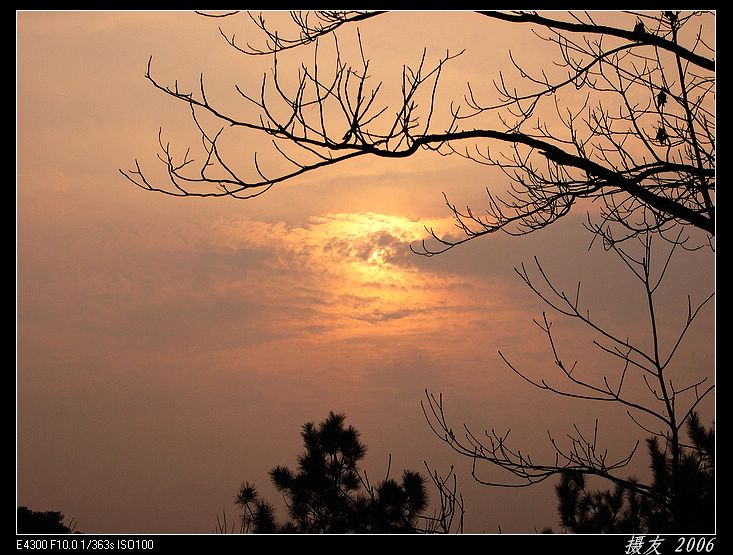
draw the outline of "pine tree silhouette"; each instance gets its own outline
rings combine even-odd
[[[692,412],[688,420],[688,434],[691,444],[683,449],[676,465],[672,453],[662,449],[658,437],[647,439],[653,480],[650,487],[643,487],[633,478],[608,490],[588,491],[584,474],[574,471],[565,472],[556,488],[561,524],[569,530],[579,533],[714,533],[715,513],[715,474],[714,463],[715,436],[713,428],[707,429],[700,423],[698,415]]]
[[[373,488],[360,472],[358,464],[366,455],[366,446],[359,440],[359,432],[352,426],[345,426],[345,415],[330,412],[327,418],[317,425],[310,422],[303,425],[301,434],[306,451],[299,456],[297,469],[293,470],[285,466],[275,466],[269,473],[273,484],[286,500],[290,519],[283,524],[276,523],[273,506],[260,498],[255,487],[246,481],[234,501],[242,508],[242,530],[257,533],[407,533],[418,532],[418,520],[429,504],[425,478],[418,472],[404,470],[400,483],[389,477]]]
[[[20,505],[17,509],[17,532],[21,534],[67,534],[72,533],[72,529],[63,522],[65,517],[63,513],[55,511],[35,511]]]

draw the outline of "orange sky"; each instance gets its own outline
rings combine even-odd
[[[487,489],[471,482],[469,461],[458,459],[430,433],[419,406],[425,389],[443,393],[449,417],[477,428],[512,428],[517,443],[547,454],[546,429],[562,436],[575,422],[590,427],[589,409],[601,416],[601,431],[619,455],[641,435],[621,419],[623,411],[569,402],[531,388],[500,362],[499,348],[534,373],[554,375],[548,348],[532,322],[543,310],[512,270],[537,254],[556,279],[570,289],[581,278],[594,313],[615,329],[644,334],[645,317],[621,265],[600,249],[586,250],[590,239],[581,227],[582,212],[528,238],[489,237],[428,260],[409,253],[409,244],[423,237],[424,225],[450,229],[442,190],[460,205],[481,205],[485,185],[504,182],[501,175],[456,159],[423,154],[401,161],[362,160],[303,177],[250,201],[171,198],[138,190],[118,173],[138,159],[154,171],[158,128],[183,147],[192,136],[186,110],[155,90],[143,77],[150,54],[158,77],[194,84],[203,70],[215,85],[230,76],[256,90],[268,60],[241,57],[230,50],[217,31],[218,21],[186,12],[18,12],[17,23],[17,502],[37,510],[61,510],[85,532],[214,532],[217,513],[235,514],[232,499],[242,481],[254,482],[267,497],[276,500],[266,472],[277,464],[294,465],[301,450],[299,426],[325,417],[329,410],[344,411],[369,448],[366,465],[372,475],[381,475],[391,452],[393,469],[423,469],[424,459],[441,471],[455,463],[467,505],[467,530],[474,532],[528,532],[558,523],[552,483],[524,490]],[[400,13],[369,21],[360,27],[365,49],[385,75],[395,75],[403,63],[416,60],[429,36],[429,55],[468,48],[444,75],[444,95],[460,95],[466,81],[484,82],[506,64],[508,43],[516,55],[539,60],[545,47],[527,39],[529,32],[465,13],[435,15]],[[680,256],[672,267],[666,292],[668,329],[674,329],[686,315],[685,295],[701,299],[713,288],[714,256],[705,250]],[[693,368],[696,376],[713,373],[713,308],[705,311],[679,356],[679,368]],[[607,367],[574,324],[556,324],[570,357],[584,359],[588,368]],[[647,461],[642,453],[633,469],[643,474]],[[703,407],[710,421],[713,399]]]

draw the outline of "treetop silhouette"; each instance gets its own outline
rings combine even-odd
[[[235,500],[242,510],[240,531],[259,533],[408,533],[449,531],[453,528],[462,529],[462,497],[456,494],[455,481],[452,489],[435,472],[430,475],[437,487],[442,507],[433,515],[427,514],[428,498],[426,478],[417,472],[405,470],[399,481],[388,477],[375,486],[370,483],[366,472],[360,470],[359,465],[366,453],[366,447],[360,440],[360,434],[352,425],[346,426],[344,414],[331,413],[317,425],[310,422],[303,425],[301,434],[305,450],[299,457],[296,470],[278,464],[269,472],[272,483],[285,499],[289,518],[284,524],[276,522],[274,506],[261,498],[255,486],[248,482],[243,483]],[[226,525],[219,521],[219,531],[226,531]]]

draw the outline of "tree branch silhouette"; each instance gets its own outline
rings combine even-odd
[[[686,241],[681,230],[675,238],[661,241],[669,249],[662,253],[661,262],[654,264],[661,251],[653,249],[655,234],[651,233],[636,237],[639,254],[630,253],[631,243],[612,243],[610,248],[638,281],[646,299],[647,336],[635,342],[610,330],[596,320],[580,301],[581,283],[577,283],[574,294],[568,294],[552,281],[535,256],[533,273],[523,265],[515,271],[525,284],[554,313],[567,319],[579,321],[598,337],[593,343],[601,352],[611,355],[620,365],[613,380],[605,371],[593,381],[578,371],[578,360],[568,364],[561,354],[552,331],[553,323],[546,312],[542,312],[542,320],[533,320],[548,341],[553,365],[566,385],[557,385],[546,378],[535,379],[499,350],[500,358],[513,372],[535,388],[566,398],[618,404],[634,424],[657,440],[661,439],[669,459],[669,492],[662,497],[657,483],[645,483],[618,475],[628,465],[638,449],[639,441],[629,448],[626,455],[612,461],[598,443],[598,422],[596,418],[592,438],[586,437],[576,424],[565,445],[548,430],[548,439],[554,455],[551,460],[539,462],[531,455],[512,446],[509,438],[510,430],[503,433],[490,429],[478,434],[464,424],[460,433],[455,433],[447,416],[442,396],[426,391],[423,412],[433,433],[457,453],[473,461],[473,477],[480,483],[493,486],[527,487],[550,478],[574,476],[577,482],[584,475],[599,477],[668,511],[675,526],[684,523],[689,500],[683,492],[682,476],[685,457],[681,429],[697,418],[695,410],[714,390],[707,377],[679,386],[670,378],[670,364],[694,321],[715,296],[713,292],[695,304],[687,297],[687,315],[667,351],[663,349],[655,294],[666,275],[673,255]],[[506,481],[487,480],[478,473],[484,464],[503,470],[510,479]],[[640,379],[646,387],[646,398],[640,399],[637,385]],[[659,429],[642,423],[640,416],[647,416]]]
[[[207,95],[203,73],[196,89],[164,84],[152,75],[152,56],[145,75],[156,89],[189,106],[192,121],[201,138],[202,153],[195,158],[189,148],[180,158],[160,132],[158,156],[166,171],[167,184],[148,177],[137,159],[132,170],[120,170],[125,177],[145,190],[176,196],[253,198],[284,182],[358,157],[407,158],[424,149],[501,169],[511,185],[507,193],[496,192],[499,182],[486,187],[488,202],[484,210],[461,209],[445,198],[463,238],[434,236],[415,251],[429,256],[496,231],[518,236],[546,227],[569,213],[580,201],[589,200],[599,206],[600,220],[592,229],[606,240],[621,241],[647,231],[670,232],[678,223],[715,235],[714,51],[703,40],[702,27],[696,32],[690,27],[709,16],[702,12],[651,15],[630,13],[628,29],[596,23],[592,14],[570,14],[569,21],[532,12],[483,12],[479,15],[520,27],[531,26],[533,34],[556,49],[559,55],[554,64],[567,76],[553,79],[544,68],[523,67],[509,51],[510,65],[520,79],[520,89],[501,72],[494,84],[495,101],[482,102],[474,85],[467,83],[463,102],[437,103],[441,76],[448,64],[464,52],[444,54],[429,64],[426,48],[415,66],[404,65],[394,84],[401,83],[401,100],[396,104],[387,100],[362,45],[357,27],[358,55],[355,63],[344,61],[336,32],[341,27],[385,15],[381,12],[291,12],[295,35],[287,36],[270,27],[263,15],[247,14],[266,39],[263,46],[239,46],[234,35],[221,31],[230,46],[248,55],[271,55],[272,74],[263,76],[257,95],[234,86],[244,106],[253,109],[254,117],[245,118]],[[241,169],[241,150],[228,148],[224,139],[240,131],[254,132],[270,138],[272,151],[281,158],[273,168],[263,168],[257,152],[252,152],[250,169]],[[278,59],[287,51],[312,47],[313,63],[302,63],[296,74],[282,75]],[[328,38],[333,39],[332,61],[325,61],[319,45]],[[496,114],[502,125],[486,127],[485,115]],[[438,128],[434,114],[448,116],[447,123]],[[625,235],[613,234],[610,227],[623,228]],[[644,20],[642,33],[634,23]],[[534,119],[541,106],[544,116]],[[573,98],[584,95],[579,105]]]

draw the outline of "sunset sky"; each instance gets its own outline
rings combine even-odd
[[[425,151],[405,160],[360,159],[287,182],[252,200],[176,198],[140,190],[118,173],[133,168],[135,158],[153,175],[159,175],[158,130],[182,152],[197,141],[186,106],[157,91],[144,77],[149,56],[157,79],[194,88],[202,71],[215,89],[237,84],[255,93],[272,60],[235,53],[218,32],[219,25],[257,40],[245,17],[223,21],[185,12],[17,12],[17,95],[16,264],[17,503],[35,510],[59,510],[88,533],[213,533],[222,511],[235,518],[233,498],[242,482],[251,481],[286,516],[266,472],[277,464],[293,466],[302,450],[300,426],[337,411],[359,430],[368,449],[365,465],[371,476],[383,476],[391,453],[393,475],[405,468],[423,471],[423,460],[442,473],[454,464],[465,500],[467,532],[528,532],[559,524],[552,482],[529,488],[487,488],[472,481],[470,461],[457,456],[431,432],[420,407],[426,391],[441,395],[456,430],[465,422],[475,431],[512,429],[515,444],[539,458],[552,455],[546,431],[562,439],[576,425],[589,431],[599,417],[599,438],[618,459],[644,435],[618,407],[571,401],[532,388],[501,361],[498,350],[531,374],[559,380],[547,342],[534,323],[545,308],[513,271],[536,256],[560,287],[573,291],[581,279],[587,305],[605,326],[645,343],[649,327],[642,294],[623,265],[597,244],[590,250],[583,208],[547,229],[525,237],[492,236],[472,241],[433,259],[414,255],[409,246],[426,237],[425,226],[450,234],[453,224],[441,193],[460,206],[483,207],[486,187],[506,187],[506,177],[497,170]],[[469,82],[489,98],[499,68],[508,69],[508,51],[526,61],[549,59],[546,44],[532,39],[530,30],[466,13],[407,13],[388,14],[358,25],[365,51],[381,79],[399,78],[401,64],[418,62],[424,46],[433,62],[447,50],[467,52],[446,66],[439,99],[460,101]],[[687,315],[687,294],[698,302],[714,290],[714,254],[704,249],[674,257],[660,298],[663,335],[668,346]],[[714,308],[711,303],[696,322],[674,365],[682,380],[714,373]],[[614,375],[619,365],[598,353],[579,324],[552,316],[564,353],[593,375]],[[641,449],[627,473],[646,477],[647,454]],[[703,422],[713,422],[714,397],[702,404]],[[356,26],[340,30],[345,45],[354,44]],[[498,470],[486,467],[481,476],[506,479]],[[295,52],[290,61],[311,58]]]

